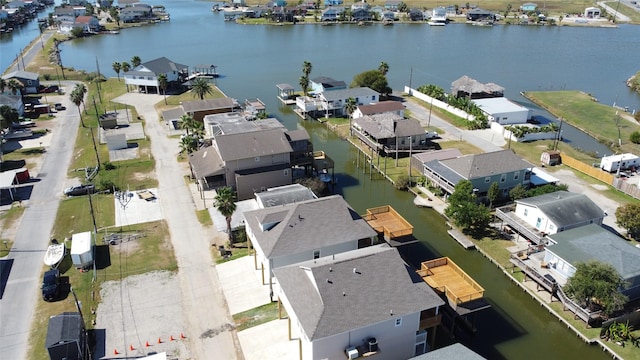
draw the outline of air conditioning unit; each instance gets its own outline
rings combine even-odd
[[[356,347],[350,347],[345,350],[347,355],[347,357],[349,360],[353,359],[357,359],[359,357],[359,353]]]

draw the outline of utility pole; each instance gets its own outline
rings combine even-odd
[[[93,131],[93,127],[90,127],[91,134],[91,138],[92,140],[95,153],[97,161],[97,168],[99,171],[100,165],[100,161],[98,152],[94,136]]]
[[[410,90],[412,87],[412,75],[413,69],[411,66],[410,71],[409,87]],[[411,94],[411,89],[410,91],[410,96]]]

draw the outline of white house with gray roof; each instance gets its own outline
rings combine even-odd
[[[296,98],[296,106],[301,113],[317,113],[318,115],[333,116],[340,116],[345,115],[345,108],[347,99],[354,98],[357,105],[365,105],[379,102],[379,93],[367,87],[356,87],[358,88],[336,89],[338,90],[325,91],[312,97],[308,97],[301,96]]]
[[[339,194],[326,197],[255,210],[244,213],[247,236],[255,250],[255,260],[256,268],[261,268],[263,273],[263,283],[273,284],[271,277],[273,269],[303,261],[321,258],[372,245],[376,239],[377,233],[348,204]]]
[[[145,62],[129,71],[124,73],[123,75],[127,89],[130,85],[135,87],[148,93],[149,87],[155,88],[156,92],[160,95],[160,87],[158,77],[161,74],[166,75],[168,83],[180,81],[182,77],[188,75],[188,66],[186,65],[176,63],[165,57],[161,57],[147,62]]]
[[[355,250],[275,269],[274,273],[279,285],[277,296],[290,318],[290,326],[300,334],[300,360],[329,359],[340,360],[368,356],[378,359],[405,359],[422,354],[427,350],[425,343],[427,330],[439,324],[439,307],[445,303],[403,260],[396,249],[384,244]]]
[[[596,224],[590,224],[548,236],[552,244],[546,247],[544,261],[550,266],[550,270],[556,275],[561,276],[565,281],[575,274],[577,263],[584,263],[594,260],[611,265],[629,285],[621,292],[628,296],[630,301],[640,298],[640,248],[634,246],[624,239]]]
[[[604,216],[604,212],[601,208],[585,195],[566,191],[557,191],[552,193],[516,200],[515,215],[527,224],[542,233],[549,234],[553,234],[567,230],[591,224],[602,225]]]

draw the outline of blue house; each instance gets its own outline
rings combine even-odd
[[[538,10],[537,9],[537,4],[535,3],[524,3],[524,4],[520,6],[520,10],[524,12],[529,12]]]
[[[325,7],[332,6],[341,5],[343,4],[343,0],[325,0],[324,3]]]

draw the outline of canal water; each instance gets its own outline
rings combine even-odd
[[[304,127],[309,131],[316,149],[325,151],[336,161],[337,191],[361,214],[369,207],[390,204],[415,226],[415,235],[421,242],[403,250],[413,264],[437,256],[449,256],[486,289],[485,295],[493,308],[478,315],[476,336],[464,340],[466,344],[489,359],[515,359],[530,358],[563,359],[569,358],[602,359],[608,357],[598,347],[586,345],[477,252],[466,251],[448,236],[444,220],[433,210],[416,208],[409,193],[397,191],[387,182],[378,178],[372,180],[355,167],[355,150],[321,124],[303,121],[277,101],[275,83],[289,83],[297,88],[304,60],[313,63],[311,77],[328,76],[349,83],[355,74],[378,67],[382,60],[390,65],[389,82],[392,89],[434,83],[449,91],[451,82],[464,75],[486,82],[493,82],[505,87],[507,97],[533,108],[538,114],[551,117],[519,95],[520,91],[575,89],[591,93],[602,102],[640,109],[640,98],[625,86],[625,80],[637,71],[640,27],[624,25],[616,29],[505,26],[479,27],[456,24],[440,27],[413,24],[388,26],[311,25],[277,26],[241,25],[223,21],[222,14],[212,13],[208,2],[176,0],[163,1],[151,0],[150,5],[163,4],[171,14],[170,22],[124,30],[118,35],[107,35],[65,42],[62,46],[62,63],[67,66],[96,72],[96,58],[103,74],[116,77],[110,65],[116,61],[129,61],[134,56],[141,56],[142,62],[163,56],[186,65],[215,64],[222,75],[216,83],[227,95],[238,99],[259,98],[267,104],[267,110],[289,128]],[[581,148],[606,153],[594,140],[574,140]],[[4,43],[2,49],[2,67],[6,67],[15,55],[6,60]]]

